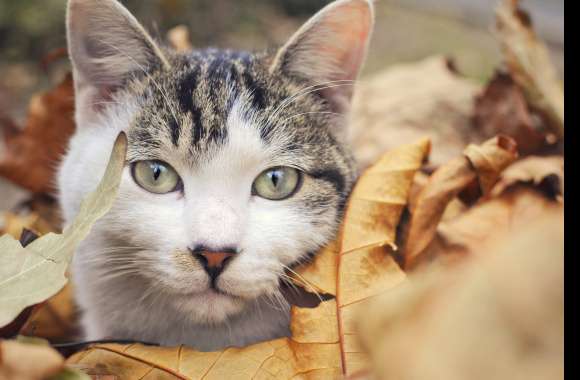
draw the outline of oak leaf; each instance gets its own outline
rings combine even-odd
[[[65,273],[77,244],[84,239],[89,232],[93,224],[109,210],[116,196],[124,166],[127,143],[125,135],[121,133],[115,143],[108,166],[102,179],[95,190],[86,197],[81,204],[79,213],[70,225],[65,228],[62,234],[49,233],[34,241],[25,248],[16,240],[7,234],[0,238],[0,327],[9,323],[25,308],[43,301],[58,292],[68,282]]]
[[[338,241],[330,244],[319,252],[310,264],[297,268],[294,278],[296,285],[307,291],[325,296],[317,306],[311,308],[291,306],[291,337],[278,339],[241,348],[230,348],[217,352],[199,352],[186,347],[156,347],[141,345],[97,344],[68,358],[68,363],[92,368],[99,367],[122,379],[222,379],[226,378],[247,379],[271,379],[308,378],[335,379],[365,369],[368,363],[354,336],[354,316],[358,306],[368,299],[396,287],[406,278],[405,274],[394,259],[396,229],[407,200],[413,177],[429,153],[430,145],[427,139],[417,143],[404,146],[387,153],[361,176],[350,198]]]

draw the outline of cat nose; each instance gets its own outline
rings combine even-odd
[[[227,264],[238,251],[234,248],[224,248],[213,250],[201,246],[190,250],[194,257],[198,260],[213,282],[225,268]]]

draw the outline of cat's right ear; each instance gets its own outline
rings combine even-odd
[[[159,48],[132,14],[116,0],[69,0],[67,10],[67,35],[69,55],[72,62],[75,87],[75,96],[77,124],[81,126],[94,120],[99,109],[124,82],[130,76],[150,68],[154,65],[168,67],[168,62]]]

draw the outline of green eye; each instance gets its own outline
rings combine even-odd
[[[263,198],[271,200],[283,200],[293,195],[298,189],[301,183],[301,172],[294,168],[290,167],[276,167],[265,170],[255,180],[253,184],[253,193]]]
[[[181,182],[180,177],[172,167],[165,163],[160,161],[147,160],[135,162],[132,167],[132,174],[136,183],[144,189],[150,192],[158,194],[164,194],[178,190]]]

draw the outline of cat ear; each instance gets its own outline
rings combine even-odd
[[[168,66],[168,62],[159,48],[131,13],[116,0],[69,0],[67,12],[67,34],[69,54],[72,62],[75,85],[75,93],[77,112],[77,123],[82,124],[93,119],[99,108],[99,102],[106,101],[123,83],[131,75],[156,65]]]
[[[288,74],[312,81],[316,84],[333,86],[320,91],[326,98],[337,112],[346,112],[349,107],[353,89],[353,82],[357,77],[366,56],[368,46],[374,23],[374,16],[372,0],[338,0],[326,6],[302,26],[277,53],[270,69],[272,73],[280,70]]]

